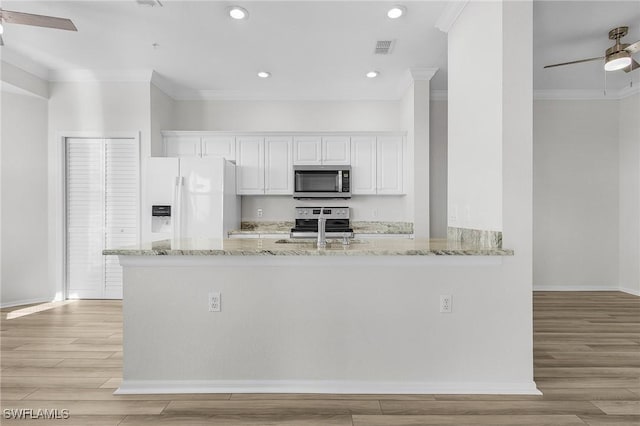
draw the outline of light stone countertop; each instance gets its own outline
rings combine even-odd
[[[460,242],[441,239],[416,239],[398,238],[370,239],[354,240],[351,245],[344,246],[340,240],[329,240],[326,248],[318,248],[314,240],[267,239],[253,238],[244,238],[219,240],[209,239],[189,239],[176,241],[166,240],[150,243],[143,243],[138,246],[104,250],[103,255],[154,256],[270,256],[443,256],[513,256],[513,250],[460,243]]]

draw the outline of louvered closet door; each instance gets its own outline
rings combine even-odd
[[[116,256],[102,256],[102,249],[135,244],[138,240],[138,214],[139,158],[137,143],[132,139],[66,139],[66,173],[67,249],[66,253],[67,289],[69,298],[122,298],[122,273]]]
[[[139,160],[137,143],[131,139],[111,139],[106,141],[105,150],[105,248],[115,248],[135,245],[138,240],[138,198]],[[105,256],[105,298],[122,298],[122,269],[116,256]]]

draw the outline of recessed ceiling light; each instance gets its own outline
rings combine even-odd
[[[370,71],[366,73],[366,77],[369,78],[374,78],[378,76],[379,74],[379,72],[377,71]]]
[[[248,19],[249,14],[247,10],[241,7],[237,6],[231,6],[228,10],[229,16],[234,19],[239,20]]]
[[[405,14],[407,9],[403,6],[399,5],[395,5],[390,9],[388,10],[387,15],[390,19],[395,19],[399,18]]]
[[[268,78],[272,75],[268,72],[264,71],[261,71],[257,73],[258,77],[263,78]]]

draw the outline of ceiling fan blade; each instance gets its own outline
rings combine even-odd
[[[640,51],[640,41],[638,41],[626,47],[627,48],[623,49],[632,54],[636,53]]]
[[[597,58],[592,58],[562,63],[544,66],[544,68],[548,68],[567,65],[593,61],[599,60],[603,60],[605,58],[603,57],[595,57]]]
[[[632,61],[631,65],[630,65],[623,69],[626,73],[630,72],[638,68],[640,68],[640,64],[637,61],[633,60]]]
[[[66,30],[73,31],[77,31],[76,27],[70,19],[53,17],[49,16],[32,14],[3,10],[1,10],[0,13],[3,20],[8,23],[19,24],[43,27]]]

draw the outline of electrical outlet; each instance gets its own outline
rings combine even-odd
[[[208,296],[208,300],[209,302],[208,306],[209,308],[209,312],[220,312],[221,310],[221,293],[219,292],[210,292]]]
[[[440,298],[440,312],[443,313],[451,313],[452,311],[452,296],[450,295],[441,295]]]
[[[257,209],[257,217],[263,217],[263,210],[264,209],[261,208]]]

